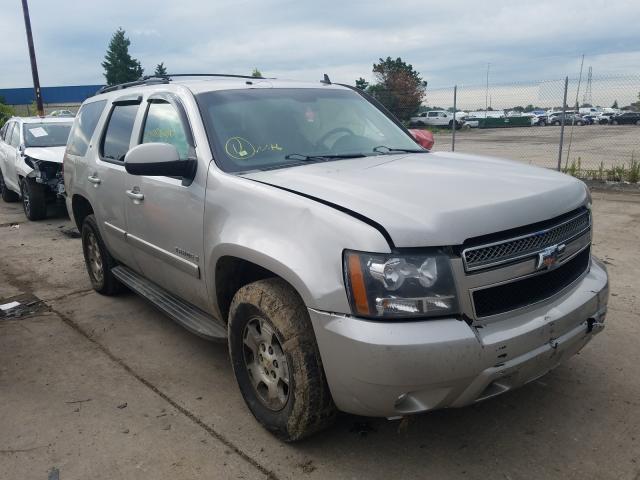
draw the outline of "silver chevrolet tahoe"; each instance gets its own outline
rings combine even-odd
[[[337,410],[365,416],[399,417],[445,407],[460,407],[484,400],[535,380],[581,350],[604,325],[608,299],[607,270],[591,253],[592,221],[590,193],[582,182],[554,171],[476,155],[427,151],[381,104],[361,91],[325,80],[318,83],[213,75],[156,77],[107,88],[83,103],[75,121],[64,156],[64,172],[68,209],[81,233],[88,275],[95,290],[110,296],[126,286],[188,329],[205,338],[227,341],[233,370],[245,402],[258,421],[284,441],[298,440],[329,425]]]

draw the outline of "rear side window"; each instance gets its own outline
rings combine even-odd
[[[77,116],[70,134],[67,145],[67,153],[83,157],[86,153],[100,117],[106,103],[106,99],[98,102],[89,103],[82,106]]]
[[[12,126],[11,128],[10,126],[9,136],[7,139],[7,143],[14,147],[18,147],[20,140],[20,128],[18,123],[14,122]]]
[[[124,158],[129,149],[132,132],[135,119],[139,105],[137,104],[116,104],[113,109],[110,116],[102,144],[101,155],[106,160],[124,161]]]
[[[153,142],[168,143],[175,146],[180,155],[181,160],[189,157],[189,148],[185,128],[179,115],[175,108],[171,104],[164,102],[152,102],[149,106],[143,130],[142,143],[149,143]]]

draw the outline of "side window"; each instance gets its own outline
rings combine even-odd
[[[106,99],[98,102],[89,103],[82,106],[76,118],[67,143],[67,153],[83,157],[86,153],[100,117],[106,103]]]
[[[185,128],[179,115],[175,108],[169,103],[155,101],[150,103],[145,121],[141,143],[150,143],[154,142],[167,143],[175,146],[180,155],[181,160],[189,158],[189,145],[187,139]]]
[[[20,125],[16,122],[14,122],[12,132],[10,138],[8,139],[8,143],[13,147],[18,147],[18,146],[20,142]]]
[[[6,122],[5,124],[0,130],[0,139],[3,140],[5,139],[5,133],[7,129],[8,125]]]
[[[129,149],[133,126],[139,105],[137,104],[116,104],[113,108],[106,129],[102,143],[100,153],[102,157],[109,160],[124,161],[124,158]]]
[[[438,116],[438,112],[428,112],[428,117],[436,117]]]

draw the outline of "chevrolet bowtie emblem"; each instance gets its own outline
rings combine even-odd
[[[566,244],[559,244],[544,249],[543,251],[539,252],[536,265],[536,270],[548,269],[552,269],[556,267],[559,260],[564,253],[566,249]]]

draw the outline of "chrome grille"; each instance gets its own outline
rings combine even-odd
[[[529,256],[547,247],[568,241],[589,230],[591,226],[590,212],[586,210],[573,217],[562,221],[556,225],[520,236],[492,243],[464,249],[462,253],[463,260],[466,271],[474,271],[506,263]]]

